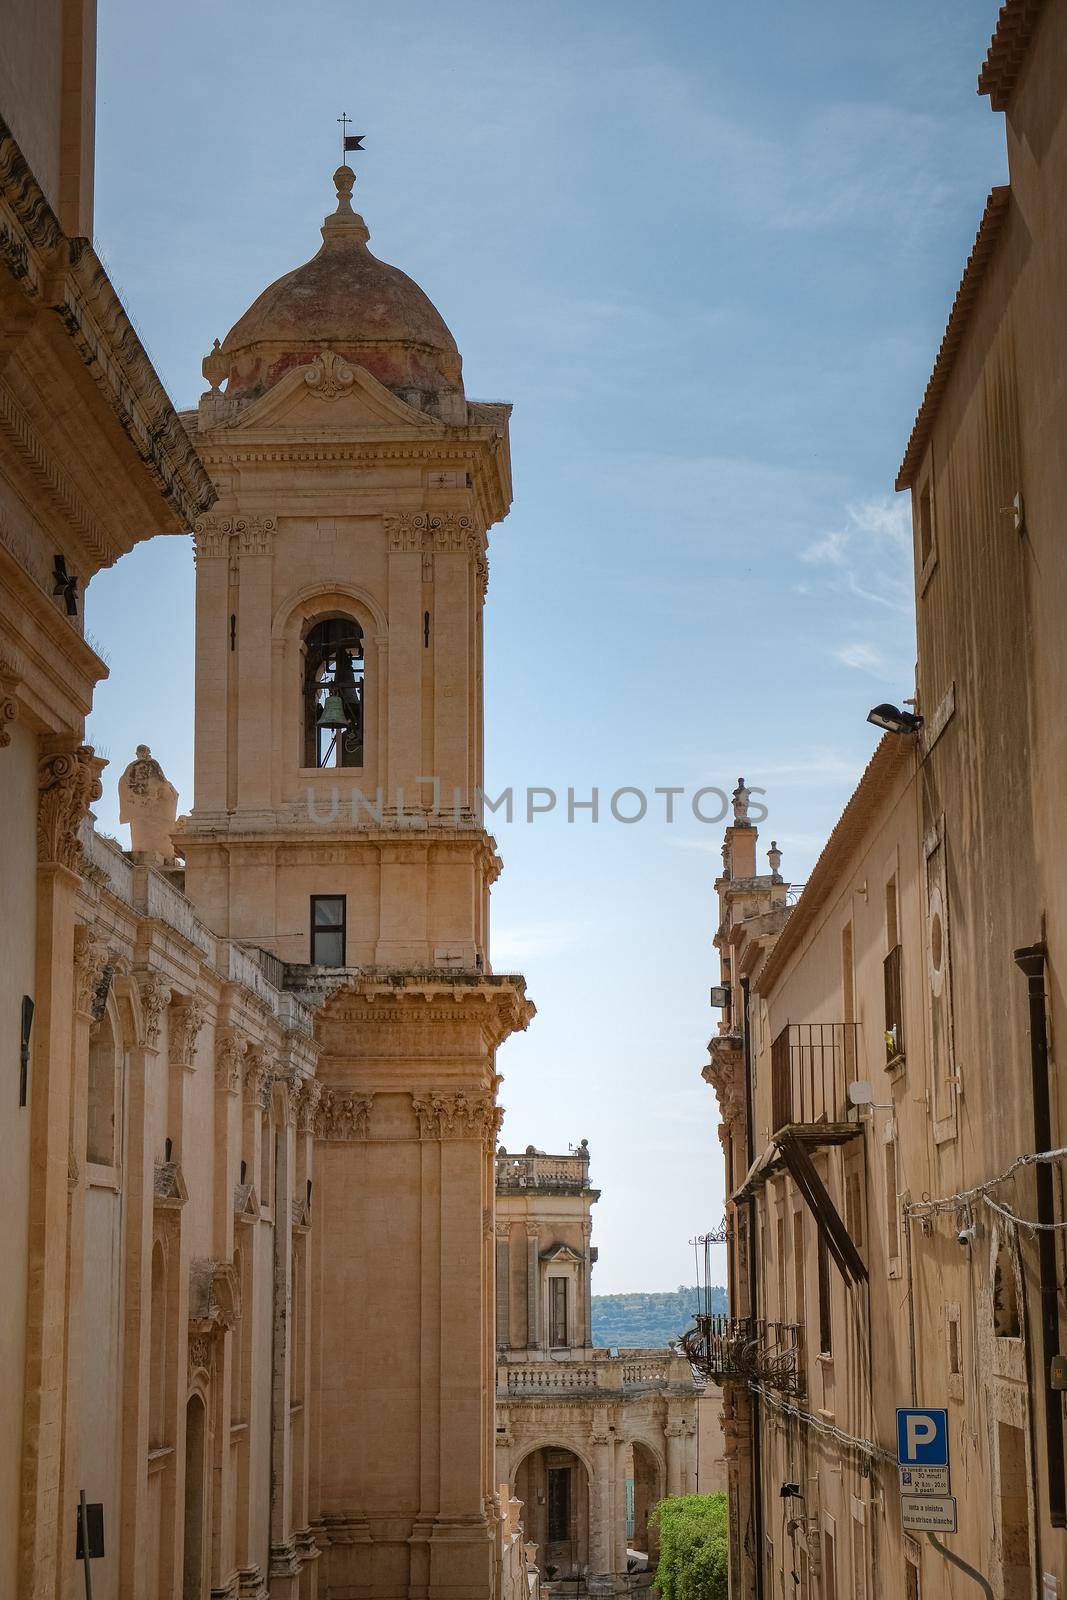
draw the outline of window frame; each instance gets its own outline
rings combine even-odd
[[[344,968],[347,964],[347,894],[325,893],[310,895],[309,910],[309,958],[311,966],[323,966],[335,968]],[[337,963],[316,960],[316,940],[319,935],[332,935],[339,932],[341,937],[341,961]],[[341,922],[322,925],[316,923],[316,909],[319,903],[324,901],[339,901],[341,908]]]

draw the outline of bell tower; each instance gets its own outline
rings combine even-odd
[[[493,1591],[493,1171],[498,1045],[533,1015],[521,978],[491,973],[487,905],[500,860],[481,820],[483,607],[487,583],[487,532],[510,508],[509,406],[467,400],[458,348],[438,312],[410,278],[370,254],[366,224],[352,208],[353,172],[342,165],[317,255],[267,288],[205,361],[196,444],[220,494],[212,513],[196,523],[196,752],[193,808],[182,829],[187,893],[215,931],[243,944],[275,980],[319,1000],[315,1138],[308,1279],[313,1333],[303,1372],[289,1374],[286,1402],[312,1405],[312,1448],[286,1504],[271,1514],[272,1570],[281,1573],[295,1540],[322,1550],[320,1585],[341,1596],[489,1596]],[[277,1207],[273,1228],[290,1226]]]

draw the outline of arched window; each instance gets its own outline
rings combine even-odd
[[[304,766],[358,768],[364,765],[364,689],[365,665],[363,629],[351,616],[336,616],[314,622],[304,635]]]
[[[89,1162],[112,1166],[116,1165],[117,1049],[111,1022],[106,1015],[92,1027],[89,1046],[86,1157]]]
[[[165,1443],[165,1408],[167,1353],[167,1280],[165,1256],[162,1245],[158,1242],[153,1247],[151,1269],[149,1431],[149,1448],[162,1448]]]

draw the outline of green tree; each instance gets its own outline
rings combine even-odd
[[[653,1516],[660,1534],[660,1557],[655,1582],[663,1600],[728,1600],[728,1515],[726,1494],[669,1497],[657,1506]]]

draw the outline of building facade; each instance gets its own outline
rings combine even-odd
[[[95,6],[76,0],[17,1],[5,9],[0,60],[0,811],[7,836],[0,927],[0,1025],[10,1070],[0,1132],[0,1195],[4,1216],[0,1357],[6,1374],[5,1425],[0,1436],[0,1593],[29,1599],[66,1593],[73,1576],[74,1520],[92,1398],[82,1388],[86,1335],[82,1310],[72,1310],[71,1285],[86,1278],[84,1218],[97,1202],[86,1146],[86,1096],[92,1005],[87,989],[96,895],[81,827],[107,766],[84,741],[85,718],[107,666],[84,632],[83,595],[91,577],[149,536],[181,533],[211,504],[215,492],[91,243],[95,96]],[[139,954],[124,946],[123,1000],[109,1002],[116,1039],[137,1008]]]
[[[619,1593],[650,1585],[657,1551],[651,1512],[662,1497],[697,1492],[698,1405],[705,1402],[717,1412],[716,1397],[698,1390],[689,1361],[675,1350],[612,1350],[594,1347],[591,1316],[592,1206],[600,1195],[589,1184],[589,1148],[584,1141],[564,1156],[529,1149],[518,1155],[499,1149],[496,1159],[496,1212],[497,1479],[518,1502],[543,1583],[557,1582],[564,1593],[580,1575],[591,1593]],[[715,1424],[710,1415],[702,1431],[709,1458],[715,1450]]]
[[[692,1352],[725,1385],[734,1595],[971,1596],[979,1579],[1005,1598],[1067,1593],[1062,1354],[1064,1348],[1062,1163],[1067,1107],[1053,1064],[1063,1015],[1064,885],[1055,845],[1066,739],[1057,707],[1064,691],[1062,531],[1067,324],[1064,319],[1067,14],[1059,4],[1005,5],[978,86],[1006,116],[1010,184],[991,193],[897,482],[911,494],[918,638],[917,731],[887,731],[799,896],[781,880],[773,846],[769,873],[756,874],[756,837],[743,806],[726,836],[716,944],[729,999],[704,1072],[719,1096],[729,1199],[730,1318],[705,1320]],[[898,1475],[894,1409],[913,1405],[945,1408],[956,1529],[928,1537],[906,1513]]]
[[[0,67],[0,612],[0,804],[7,829],[0,1012],[14,1065],[2,1128],[5,1296],[0,1321],[10,1423],[0,1440],[0,1593],[51,1600],[81,1592],[74,1527],[81,1495],[103,1515],[103,1551],[91,1554],[96,1599],[527,1595],[536,1586],[514,1505],[501,1505],[495,1475],[494,1166],[498,1045],[533,1015],[521,979],[491,972],[487,897],[501,863],[481,821],[482,627],[488,529],[510,506],[508,406],[468,402],[453,337],[414,283],[370,255],[345,167],[317,256],[264,294],[204,364],[210,387],[197,413],[175,414],[88,240],[92,220],[93,8],[59,1],[13,9]],[[119,780],[132,850],[99,836],[91,821],[107,765],[84,742],[84,721],[105,665],[83,635],[84,586],[141,538],[193,531],[197,566],[195,791],[189,817],[146,746]]]

